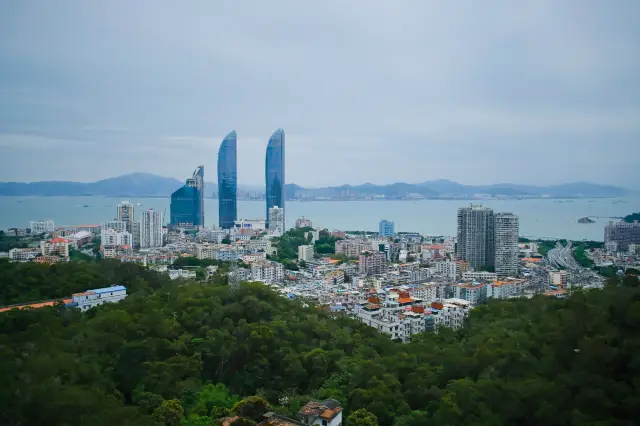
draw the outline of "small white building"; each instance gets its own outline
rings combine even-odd
[[[91,290],[81,293],[76,293],[72,295],[73,301],[69,306],[78,307],[81,311],[85,311],[99,305],[106,303],[113,303],[124,299],[127,295],[125,286],[120,285]]]
[[[168,270],[169,276],[169,278],[173,280],[178,278],[195,279],[196,277],[196,272],[192,270],[178,269],[171,269],[173,270]]]
[[[277,236],[283,235],[285,231],[284,214],[284,209],[277,206],[269,208],[268,212],[269,220],[269,234]]]
[[[462,279],[465,281],[497,281],[498,277],[497,273],[490,272],[484,271],[467,271],[462,274]]]
[[[234,222],[235,228],[249,230],[266,230],[266,221],[263,219],[239,219]]]
[[[297,418],[305,425],[310,426],[314,425],[323,426],[342,426],[342,409],[338,401],[330,399],[320,402],[310,401],[297,412]]]

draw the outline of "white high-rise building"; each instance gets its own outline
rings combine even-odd
[[[55,225],[53,220],[41,220],[39,221],[30,221],[30,228],[32,234],[40,234],[54,232],[55,230]]]
[[[162,220],[162,213],[151,209],[141,213],[140,224],[140,248],[162,247],[163,243]]]
[[[495,216],[495,271],[497,275],[501,277],[509,276],[516,277],[518,272],[518,257],[519,249],[518,245],[519,225],[518,217],[511,213],[497,213]]]
[[[101,225],[101,230],[110,229],[118,231],[126,231],[127,229],[127,223],[122,221],[112,220],[114,221],[103,222]]]
[[[284,209],[277,206],[275,206],[269,209],[269,218],[268,222],[269,226],[269,233],[275,235],[280,235],[284,234],[285,230],[284,217]]]
[[[129,203],[129,201],[122,201],[117,207],[117,220],[126,223],[126,232],[132,233],[133,224],[135,215],[134,216],[135,209],[133,204]]]

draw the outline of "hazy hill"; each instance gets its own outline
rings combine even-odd
[[[413,184],[401,182],[385,185],[378,185],[367,183],[360,185],[345,185],[321,188],[305,188],[295,184],[285,184],[285,192],[288,199],[362,199],[383,197],[388,199],[456,197],[457,198],[468,198],[476,194],[487,194],[496,196],[563,197],[619,197],[629,195],[631,191],[619,187],[582,182],[578,182],[549,186],[538,186],[503,183],[491,185],[465,185],[442,179]],[[0,183],[0,195],[12,196],[77,196],[90,195],[113,196],[167,196],[184,184],[181,180],[145,173],[134,173],[88,183],[57,181],[31,182],[8,182]],[[239,185],[238,194],[241,197],[249,196],[254,197],[264,193],[264,186],[255,186]],[[205,196],[215,195],[217,191],[217,183],[205,182]]]

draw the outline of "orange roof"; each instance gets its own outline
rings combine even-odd
[[[68,243],[69,241],[69,240],[59,237],[51,240],[50,243]]]
[[[42,302],[33,303],[29,303],[0,308],[0,312],[8,311],[14,309],[23,309],[28,307],[35,308],[39,308],[47,306],[54,306],[58,301],[62,301],[65,304],[71,303],[73,299],[69,298],[59,299]]]
[[[414,301],[414,299],[410,298],[399,298],[398,301],[398,303],[409,303]]]
[[[530,258],[523,258],[522,260],[526,262],[532,262],[534,263],[539,262],[543,259],[541,258],[534,258],[528,257]]]
[[[545,296],[553,296],[567,293],[567,291],[565,290],[557,290],[553,291],[550,291],[543,293]]]

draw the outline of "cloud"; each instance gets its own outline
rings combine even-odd
[[[238,130],[239,177],[244,184],[261,184],[264,177],[264,152],[269,135],[279,126],[287,133],[287,181],[309,186],[371,182],[380,183],[447,178],[467,183],[557,183],[582,179],[631,186],[638,182],[640,150],[640,57],[636,51],[640,33],[640,4],[631,0],[610,5],[590,0],[520,2],[490,1],[480,5],[470,1],[355,1],[291,2],[282,0],[238,2],[115,1],[107,3],[65,0],[54,4],[26,1],[9,4],[0,18],[0,180],[70,179],[91,180],[134,171],[147,171],[184,179],[198,162],[206,165],[207,180],[214,180],[218,145],[228,130]]]

